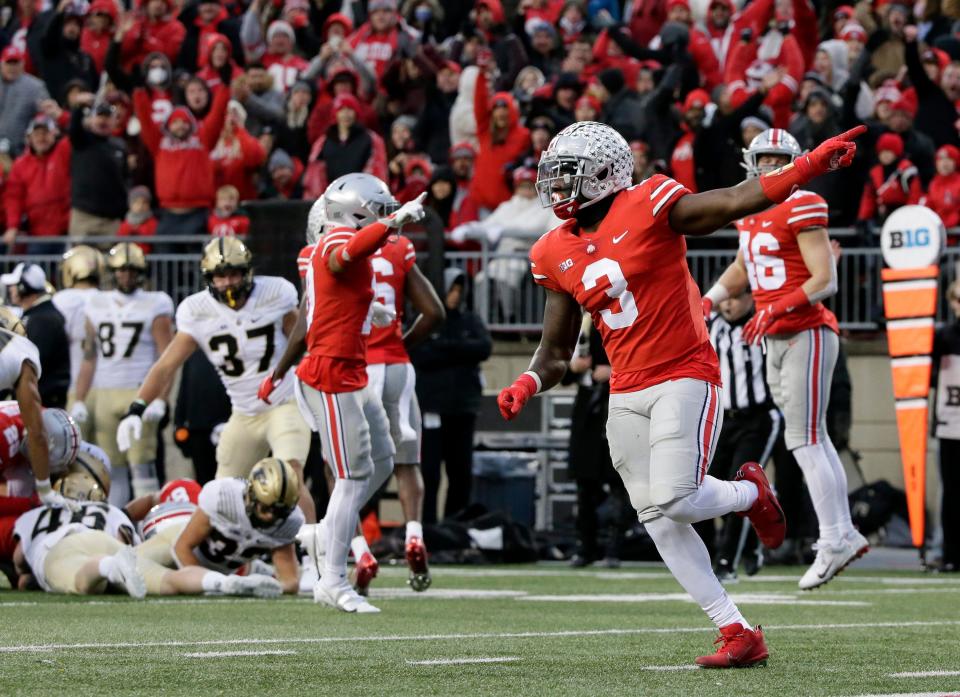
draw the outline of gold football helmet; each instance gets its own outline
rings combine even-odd
[[[247,502],[247,510],[251,523],[256,527],[267,527],[277,524],[286,518],[298,503],[300,482],[296,471],[288,463],[273,457],[260,460],[252,469],[248,477]]]
[[[100,486],[93,477],[88,474],[80,472],[71,472],[55,482],[53,489],[66,498],[80,501],[107,502],[107,494]]]
[[[0,305],[0,328],[22,336],[26,336],[25,328],[19,316],[9,307]]]
[[[113,274],[117,289],[124,293],[132,293],[140,286],[148,268],[145,255],[141,248],[136,244],[131,242],[121,242],[112,247],[107,258],[107,265]],[[134,271],[133,279],[126,283],[120,283],[117,279],[118,271]]]
[[[210,293],[219,301],[234,309],[243,304],[253,288],[253,275],[252,254],[244,242],[235,237],[221,237],[211,241],[205,246],[200,266]],[[226,286],[218,289],[214,281],[214,275],[223,275],[231,271],[241,271],[242,279],[238,284]]]
[[[77,454],[76,459],[68,467],[68,474],[77,473],[85,474],[93,479],[103,492],[109,495],[111,483],[110,470],[105,461],[98,455],[93,452],[81,449]]]
[[[87,245],[79,245],[65,252],[61,265],[61,280],[63,288],[71,288],[78,282],[86,281],[98,285],[105,274],[106,266],[103,254],[98,250]]]

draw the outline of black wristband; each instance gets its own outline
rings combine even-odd
[[[137,399],[131,403],[128,409],[126,416],[134,415],[135,416],[142,416],[146,408],[146,402],[140,399]]]

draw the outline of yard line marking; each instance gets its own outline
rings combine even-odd
[[[507,656],[505,657],[487,657],[465,658],[442,659],[424,660],[415,661],[411,660],[406,661],[407,665],[431,666],[450,665],[475,664],[486,664],[510,662],[520,661],[522,658],[515,656]]]
[[[664,666],[651,665],[653,666],[640,666],[641,670],[671,672],[676,671],[697,670],[699,666],[687,664],[682,665]]]
[[[524,601],[549,602],[601,602],[624,603],[661,602],[668,601],[695,602],[687,593],[637,593],[635,594],[578,594],[556,595],[526,595],[516,599]],[[873,604],[865,601],[802,599],[796,594],[757,593],[759,594],[731,594],[731,599],[736,603],[767,605],[814,606],[834,606],[861,607],[869,606]]]
[[[427,641],[456,641],[470,639],[503,639],[558,638],[597,636],[624,636],[654,634],[695,633],[709,633],[715,631],[709,627],[699,626],[695,627],[672,627],[656,628],[652,627],[600,629],[594,630],[563,630],[544,632],[462,633],[456,634],[346,636],[342,637],[318,637],[262,638],[136,642],[17,645],[0,646],[0,653],[40,652],[69,649],[113,649],[203,646],[226,646],[300,644],[365,643]],[[920,627],[960,627],[960,620],[847,623],[775,625],[765,625],[765,631],[803,631],[808,630],[897,628]]]
[[[289,650],[261,650],[257,651],[230,651],[184,653],[182,656],[192,658],[212,658],[229,657],[250,656],[297,655],[297,651]]]
[[[407,588],[380,588],[371,590],[371,597],[378,599],[427,599],[431,598],[440,599],[505,599],[516,598],[527,595],[528,591],[510,590],[453,589],[432,589],[432,593],[416,593]]]
[[[937,677],[960,676],[960,670],[934,670],[932,671],[902,672],[889,674],[889,677],[900,678],[912,678]]]

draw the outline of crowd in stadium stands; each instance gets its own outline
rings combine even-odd
[[[960,37],[955,31],[960,4],[951,0],[842,4],[801,0],[697,0],[481,0],[447,3],[430,0],[135,0],[129,8],[119,0],[17,0],[0,13],[0,183],[6,245],[23,236],[245,234],[249,225],[240,202],[256,199],[313,199],[345,172],[365,171],[386,181],[402,203],[427,190],[430,204],[443,220],[452,248],[470,248],[472,235],[511,236],[512,224],[467,227],[505,207],[504,220],[534,177],[539,155],[556,132],[574,121],[597,120],[613,125],[632,145],[638,178],[665,171],[695,191],[735,184],[744,177],[739,148],[768,126],[788,129],[805,149],[860,122],[869,126],[852,173],[833,173],[810,185],[830,203],[831,226],[856,226],[861,244],[874,244],[877,228],[897,206],[925,201],[952,227],[959,222]],[[541,215],[533,226],[544,232],[553,220]]]

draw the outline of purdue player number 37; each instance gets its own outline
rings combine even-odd
[[[252,254],[243,242],[234,237],[214,239],[206,245],[200,265],[208,288],[183,299],[176,312],[177,334],[168,348],[149,371],[116,435],[121,450],[137,436],[146,407],[172,378],[175,372],[197,348],[202,349],[217,370],[231,400],[232,411],[217,448],[217,477],[245,477],[256,463],[270,453],[291,465],[303,482],[302,465],[308,453],[310,434],[294,400],[292,382],[279,388],[270,406],[256,398],[260,382],[271,372],[287,344],[287,338],[296,321],[298,301],[296,288],[280,277],[254,276]],[[313,501],[305,487],[301,490],[300,505],[310,523],[315,521]]]

